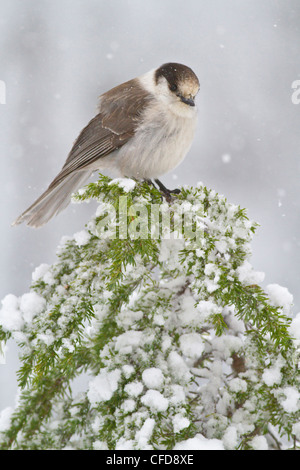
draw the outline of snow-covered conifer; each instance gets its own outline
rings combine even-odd
[[[0,341],[14,339],[20,347],[22,364],[18,374],[20,391],[16,408],[3,410],[0,416],[0,444],[3,449],[280,449],[299,447],[300,434],[299,415],[300,394],[298,365],[300,337],[299,315],[291,319],[292,295],[275,283],[262,290],[263,274],[254,270],[250,264],[251,250],[250,245],[257,225],[247,218],[244,210],[200,184],[195,188],[186,187],[170,202],[165,201],[154,187],[132,181],[101,177],[97,183],[91,183],[74,197],[77,202],[95,197],[99,204],[95,216],[82,231],[62,240],[57,252],[57,262],[51,266],[43,264],[34,271],[31,291],[18,298],[11,294],[3,299],[0,314]],[[85,391],[74,394],[74,379],[85,376]]]

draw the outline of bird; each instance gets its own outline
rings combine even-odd
[[[181,192],[177,190],[168,190],[158,178],[176,167],[184,159],[190,148],[194,137],[197,121],[197,109],[195,98],[200,88],[198,77],[190,67],[178,63],[170,62],[117,86],[102,94],[99,98],[98,112],[83,129],[74,143],[61,170],[41,196],[14,221],[12,225],[25,223],[29,226],[37,228],[42,226],[61,211],[69,204],[72,194],[85,184],[94,171],[113,171],[117,176],[126,177],[157,184],[164,195]]]

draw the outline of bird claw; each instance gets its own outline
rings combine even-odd
[[[160,191],[162,195],[162,199],[164,197],[168,203],[173,201],[173,199],[172,195],[175,194],[180,194],[181,190],[177,188],[172,190],[170,190],[163,185],[160,180],[156,179],[155,178],[155,182],[159,187]],[[152,185],[153,186],[156,188],[156,187],[152,180],[150,179],[145,179],[144,181],[148,183],[148,185]]]
[[[163,185],[159,180],[155,179],[155,181],[159,187],[161,191],[163,197],[165,197],[166,201],[170,203],[171,201],[172,203],[173,199],[172,195],[174,194],[178,194],[181,192],[180,189],[177,188],[173,190],[170,190]]]

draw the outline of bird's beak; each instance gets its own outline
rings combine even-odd
[[[190,106],[195,106],[195,103],[194,98],[190,97],[191,98],[187,98],[182,95],[178,95],[181,101],[186,104]]]

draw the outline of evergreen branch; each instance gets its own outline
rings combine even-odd
[[[0,319],[0,342],[14,337],[23,353],[18,378],[22,392],[8,428],[3,432],[0,441],[2,449],[93,448],[172,449],[191,438],[200,445],[208,440],[226,448],[255,448],[268,445],[264,436],[268,435],[276,448],[284,448],[281,438],[290,439],[292,449],[299,447],[299,399],[298,340],[290,336],[291,318],[286,314],[287,306],[276,306],[259,285],[259,278],[250,265],[250,244],[258,224],[248,220],[245,209],[229,204],[224,197],[201,185],[195,188],[182,188],[181,193],[168,203],[162,199],[159,191],[146,183],[132,182],[128,191],[128,183],[100,176],[98,182],[89,184],[73,198],[78,202],[94,198],[101,205],[82,233],[61,242],[56,263],[48,268],[41,266],[26,300],[32,303],[32,311],[22,311],[24,302],[15,298],[3,303]],[[83,394],[74,397],[72,382],[85,373],[90,375]],[[13,323],[10,316],[11,307],[17,321]],[[126,214],[120,202],[126,202]]]

